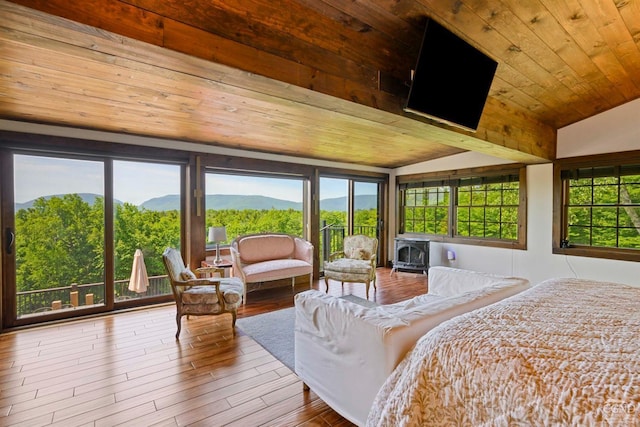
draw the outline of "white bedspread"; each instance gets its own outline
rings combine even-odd
[[[544,282],[518,295],[443,323],[422,338],[388,379],[377,395],[368,418],[367,426],[425,426],[429,425],[500,426],[579,426],[640,426],[640,289],[623,285],[576,279],[553,279]]]

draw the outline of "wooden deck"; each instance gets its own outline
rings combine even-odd
[[[303,392],[301,382],[296,375],[239,329],[234,337],[230,328],[230,315],[184,318],[180,341],[175,340],[175,306],[165,305],[0,334],[0,425],[5,426],[153,426],[253,426],[266,425],[289,426],[347,426],[352,425],[330,408],[312,392]],[[427,277],[410,273],[389,274],[391,269],[381,268],[378,272],[378,290],[371,298],[382,304],[397,302],[426,292]],[[291,287],[250,292],[247,305],[240,309],[238,316],[242,317],[293,306]],[[344,294],[352,293],[364,298],[364,284],[345,284]],[[332,282],[329,293],[343,295],[340,284]],[[306,289],[302,285],[296,292]]]

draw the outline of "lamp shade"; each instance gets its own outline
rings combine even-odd
[[[219,227],[209,227],[208,237],[208,241],[213,242],[222,242],[227,240],[226,230],[227,229],[223,226]]]

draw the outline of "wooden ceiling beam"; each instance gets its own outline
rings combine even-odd
[[[240,92],[249,99],[267,97],[272,105],[289,102],[310,108],[304,114],[322,109],[350,119],[363,134],[364,139],[370,134],[374,142],[381,128],[396,135],[390,141],[390,147],[402,147],[424,157],[413,157],[415,161],[428,160],[430,155],[420,145],[434,144],[435,151],[445,155],[462,150],[471,150],[519,162],[530,163],[547,162],[555,157],[555,130],[542,122],[533,114],[506,100],[488,99],[478,131],[474,134],[401,112],[404,96],[380,90],[378,79],[372,84],[372,72],[363,67],[355,67],[353,74],[344,75],[341,71],[350,66],[337,54],[328,54],[316,60],[327,64],[326,71],[242,44],[164,16],[114,0],[88,0],[89,6],[77,7],[64,0],[14,0],[20,4],[93,26],[83,27],[54,17],[40,16],[33,22],[25,22],[25,11],[2,1],[0,11],[5,19],[1,26],[45,39],[57,40],[86,50],[85,55],[104,53],[113,57],[108,60],[118,62],[122,59],[193,76],[221,85],[231,93]],[[96,30],[93,25],[172,50],[153,49],[148,45]],[[186,61],[171,50],[211,62]],[[403,165],[399,160],[383,165],[389,167]],[[454,151],[438,150],[439,145],[450,146]],[[236,72],[224,66],[230,66],[245,72]],[[371,126],[368,134],[362,129]],[[251,73],[266,77],[259,78]]]

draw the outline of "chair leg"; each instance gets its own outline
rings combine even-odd
[[[370,282],[366,282],[366,299],[370,298],[369,297],[369,292]]]
[[[236,334],[236,329],[235,327],[237,318],[237,314],[236,310],[234,310],[231,312],[232,316],[232,332],[235,337]]]
[[[242,283],[244,284],[243,291],[243,296],[242,305],[245,305],[247,297],[247,283]]]
[[[326,287],[325,291],[326,291],[327,294],[328,292],[329,284],[327,276],[325,274],[324,279]]]
[[[179,313],[177,313],[176,316],[177,328],[177,332],[175,336],[176,339],[179,339],[179,337],[181,330],[181,319],[182,315]]]

